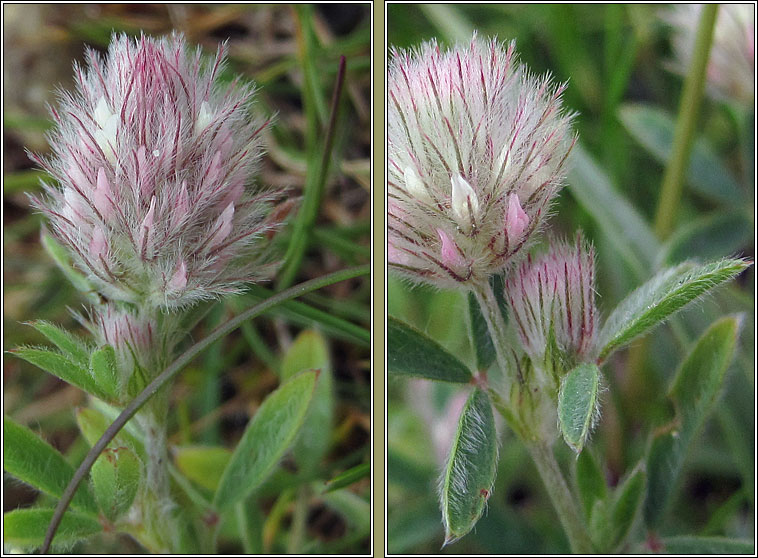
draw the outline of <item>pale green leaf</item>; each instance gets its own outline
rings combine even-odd
[[[93,377],[98,386],[108,395],[110,400],[116,400],[118,391],[119,383],[116,355],[114,348],[110,345],[106,345],[97,349],[91,354],[89,366]]]
[[[599,397],[600,372],[596,364],[583,363],[572,370],[565,376],[561,384],[558,405],[558,414],[560,429],[565,441],[575,452],[580,453],[593,427],[599,411]]]
[[[441,507],[445,529],[445,545],[450,544],[464,536],[472,529],[483,513],[494,484],[497,461],[497,438],[491,402],[487,394],[476,387],[469,397],[462,411],[443,475],[441,486]]]
[[[281,375],[283,382],[305,370],[320,370],[319,378],[305,422],[298,437],[293,446],[292,453],[300,466],[309,471],[316,466],[329,449],[332,430],[334,407],[333,381],[326,339],[316,330],[305,330],[299,334],[283,358],[281,368]]]
[[[70,332],[51,323],[43,320],[38,320],[29,324],[45,336],[48,340],[54,344],[73,362],[83,367],[88,365],[90,357],[90,352],[85,342]]]
[[[224,472],[214,497],[214,504],[219,507],[228,508],[238,501],[247,496],[263,482],[293,442],[303,423],[316,386],[317,373],[308,370],[284,384],[266,398],[247,427]]]
[[[44,540],[47,528],[55,511],[51,509],[19,509],[4,514],[3,523],[3,529],[4,545],[14,545],[24,549],[31,549],[41,546]],[[87,515],[69,511],[64,514],[53,541],[54,545],[68,546],[102,531],[102,526],[97,520]]]
[[[387,321],[387,365],[389,374],[403,375],[450,382],[467,383],[473,378],[469,369],[457,358],[445,350],[442,346],[419,331],[397,319],[390,316]]]
[[[116,448],[106,448],[93,465],[91,472],[95,497],[100,509],[109,520],[114,521],[124,514],[131,506],[139,489],[142,472],[142,465],[136,454],[126,447],[118,447]]]
[[[598,342],[600,348],[600,359],[604,360],[612,353],[648,331],[666,319],[672,314],[716,286],[734,277],[751,264],[741,259],[725,259],[705,264],[698,264],[687,262],[661,272],[633,292],[619,304],[609,317],[601,331]]]
[[[63,355],[43,348],[29,347],[21,347],[10,352],[16,356],[33,364],[66,382],[102,399],[109,400],[110,396],[98,385],[87,368],[73,362]]]
[[[7,417],[3,417],[3,425],[4,469],[11,475],[53,497],[60,498],[74,474],[73,468],[58,451],[34,434],[31,430],[12,421]],[[71,504],[73,508],[86,512],[96,514],[97,506],[87,483],[82,483],[77,491]]]

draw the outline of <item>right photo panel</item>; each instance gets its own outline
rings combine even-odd
[[[754,328],[755,320],[755,5],[429,4],[386,3],[387,72],[386,85],[387,207],[386,549],[388,554],[754,554],[755,450]]]

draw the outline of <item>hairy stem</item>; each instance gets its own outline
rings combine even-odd
[[[508,359],[506,353],[506,324],[501,313],[493,290],[489,282],[485,281],[475,286],[473,290],[483,316],[485,318],[496,353],[497,362],[502,374],[507,376],[509,368]],[[519,382],[524,381],[519,377]]]
[[[593,547],[585,525],[582,520],[578,508],[552,452],[548,442],[535,438],[540,429],[529,429],[528,437],[520,423],[518,409],[511,409],[506,401],[497,396],[494,400],[496,408],[526,445],[534,461],[568,538],[573,553],[584,554],[593,552]],[[474,292],[487,325],[496,352],[498,364],[503,374],[508,374],[508,367],[506,335],[506,326],[490,284],[486,282],[475,287]],[[517,380],[522,385],[524,380],[517,371]]]
[[[570,543],[572,552],[576,554],[586,554],[594,552],[593,546],[584,523],[581,518],[579,510],[560,469],[549,444],[542,442],[529,442],[527,448],[537,468]]]

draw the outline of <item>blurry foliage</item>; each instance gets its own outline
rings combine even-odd
[[[315,55],[303,61],[298,54],[302,22],[291,5],[161,4],[5,5],[4,10],[4,192],[4,348],[43,342],[43,336],[21,322],[41,318],[80,332],[68,309],[78,309],[84,302],[39,244],[41,219],[31,211],[24,192],[37,189],[40,176],[23,149],[46,152],[45,130],[49,127],[47,103],[55,104],[55,87],[70,88],[73,60],[82,60],[85,44],[104,52],[112,32],[159,35],[177,30],[211,54],[222,41],[228,41],[230,60],[226,75],[252,81],[259,87],[258,110],[275,119],[268,137],[260,182],[301,192],[307,168],[305,137],[309,132],[302,101],[305,71],[317,77],[314,87],[327,109],[340,54],[347,58],[347,74],[331,170],[313,233],[297,277],[299,281],[370,260],[370,18],[368,5],[322,5],[304,10],[315,37]],[[184,447],[213,446],[212,457],[235,445],[262,400],[277,384],[281,360],[301,329],[318,329],[326,336],[335,393],[332,429],[321,433],[324,457],[302,468],[290,458],[238,512],[238,522],[226,522],[218,538],[221,552],[262,551],[269,552],[366,553],[369,545],[368,511],[371,499],[367,475],[361,475],[325,496],[319,486],[369,459],[370,365],[369,356],[370,282],[367,278],[341,283],[281,307],[218,342],[179,376],[172,395],[171,444]],[[85,394],[18,359],[4,358],[4,413],[40,434],[76,466],[89,448],[77,432],[74,408],[85,403]],[[216,306],[192,333],[195,340],[204,337],[215,325],[266,296],[268,284]],[[51,501],[8,477],[4,482],[4,511]],[[73,549],[79,552],[138,553],[139,547],[128,538],[105,535]],[[186,468],[189,454],[184,451],[175,465]]]
[[[549,72],[559,81],[569,81],[564,102],[577,113],[576,126],[581,146],[572,156],[574,169],[554,208],[547,235],[567,238],[580,228],[597,247],[598,306],[605,316],[626,294],[651,276],[658,267],[676,264],[686,258],[709,259],[727,256],[754,258],[754,113],[706,98],[700,112],[697,141],[672,237],[662,244],[650,233],[683,81],[664,67],[672,55],[668,28],[656,17],[663,5],[626,5],[388,4],[388,47],[410,48],[434,37],[443,45],[469,39],[472,32],[505,40],[515,39],[518,56],[536,74]],[[608,389],[601,393],[602,418],[586,450],[603,457],[605,480],[613,487],[640,461],[652,431],[672,419],[675,413],[665,395],[678,365],[707,327],[723,314],[743,313],[737,356],[727,372],[726,385],[705,428],[692,443],[671,508],[657,531],[663,536],[693,535],[754,539],[754,266],[734,283],[720,289],[649,336],[645,361],[633,369],[624,350],[602,368]],[[469,535],[440,552],[443,534],[436,486],[458,412],[450,385],[392,377],[388,386],[388,552],[467,554],[563,553],[569,548],[545,491],[525,449],[506,428],[501,428],[499,471],[486,513]],[[391,276],[388,282],[388,313],[417,327],[473,368],[475,359],[464,317],[466,300],[459,293],[412,287]],[[564,471],[573,471],[575,460],[563,443],[555,446]],[[636,521],[632,541],[646,538],[642,521]]]

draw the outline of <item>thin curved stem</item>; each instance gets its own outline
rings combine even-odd
[[[50,522],[41,551],[47,553],[60,523],[77,489],[101,453],[124,426],[151,397],[163,387],[197,356],[215,342],[236,329],[243,323],[259,315],[284,301],[292,299],[326,286],[371,273],[369,264],[332,273],[300,284],[283,291],[249,309],[218,327],[206,337],[188,349],[151,382],[144,390],[131,401],[91,449],[77,470],[63,493]]]

